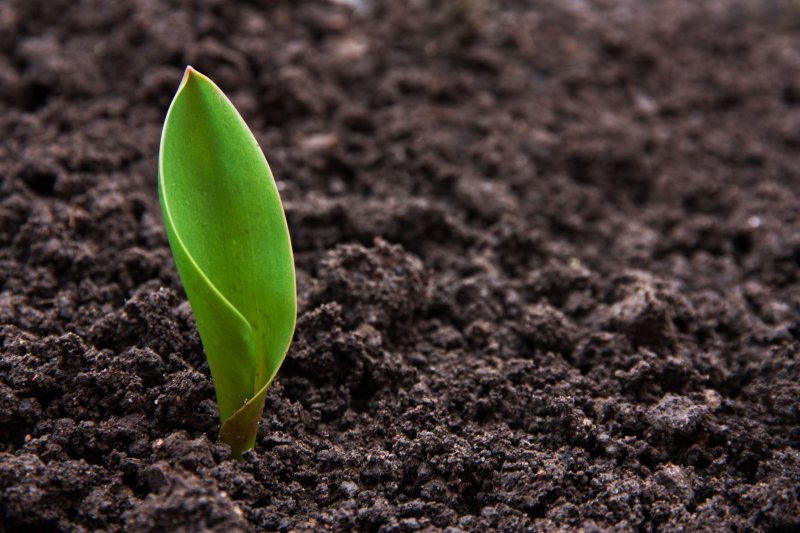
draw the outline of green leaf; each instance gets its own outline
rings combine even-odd
[[[159,157],[159,194],[166,231],[180,277],[192,308],[215,386],[221,423],[221,439],[231,446],[234,457],[253,447],[267,389],[279,368],[293,336],[296,314],[296,294],[293,258],[287,224],[277,189],[267,162],[253,135],[231,102],[210,79],[188,67],[167,114],[162,133]]]

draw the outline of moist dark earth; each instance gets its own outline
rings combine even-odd
[[[800,7],[796,1],[499,1],[479,0],[157,1],[2,0],[0,12],[0,531],[607,531],[797,531],[800,526]],[[163,117],[187,63],[211,77],[230,96],[264,148],[281,190],[295,251],[299,305],[296,337],[269,395],[255,450],[236,463],[220,442],[214,391],[195,325],[166,242],[156,192],[158,143]]]

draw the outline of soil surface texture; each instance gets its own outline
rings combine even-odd
[[[574,0],[250,0],[1,0],[0,5],[0,531],[573,531],[799,531],[800,523],[800,5],[795,0],[709,1]],[[266,151],[283,198],[296,256],[299,306],[296,337],[268,398],[255,449],[236,463],[220,442],[213,384],[163,230],[156,188],[158,142],[163,118],[187,63],[211,77],[230,96]]]

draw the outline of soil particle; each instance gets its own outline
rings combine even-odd
[[[697,405],[688,398],[669,394],[647,411],[646,418],[656,432],[662,433],[667,437],[676,437],[689,436],[699,428],[709,409],[703,405]]]
[[[214,483],[202,484],[197,477],[184,471],[175,470],[166,463],[158,462],[145,470],[145,478],[152,492],[140,505],[126,513],[123,518],[126,530],[141,532],[176,531],[182,532],[203,531],[219,531],[244,532],[249,530],[241,509],[222,491]]]

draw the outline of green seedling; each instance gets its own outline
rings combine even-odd
[[[221,424],[220,439],[230,445],[234,458],[254,446],[258,425],[263,412],[266,392],[281,365],[293,335],[296,316],[296,291],[293,258],[287,224],[275,182],[264,155],[255,138],[231,102],[209,78],[188,66],[166,116],[160,144],[158,188],[165,228],[179,275],[191,305],[214,382]]]

